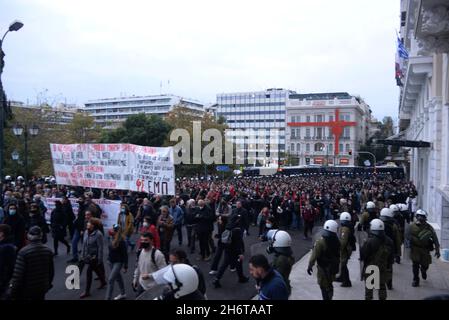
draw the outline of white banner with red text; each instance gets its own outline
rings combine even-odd
[[[175,195],[175,179],[173,147],[148,147],[129,144],[50,144],[56,183],[62,185],[68,185],[92,188],[128,190],[163,195]]]

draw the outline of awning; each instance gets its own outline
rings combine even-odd
[[[423,148],[428,148],[432,147],[430,142],[421,141],[405,140],[381,139],[377,139],[375,143],[386,145],[398,146],[402,147]]]

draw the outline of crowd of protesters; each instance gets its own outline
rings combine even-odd
[[[21,177],[14,179],[8,176],[2,184],[0,214],[0,297],[16,299],[43,299],[52,286],[54,272],[52,259],[31,260],[36,266],[37,273],[33,275],[26,274],[21,276],[36,279],[30,282],[16,280],[25,272],[18,264],[21,252],[26,251],[27,256],[41,256],[58,255],[59,243],[63,243],[71,257],[68,263],[78,264],[81,268],[87,267],[86,288],[80,298],[89,297],[94,271],[100,281],[100,288],[108,287],[105,299],[112,299],[114,283],[118,282],[120,293],[115,299],[124,299],[126,295],[121,272],[127,272],[130,252],[136,256],[133,287],[139,294],[155,285],[149,274],[171,263],[179,262],[190,265],[185,250],[191,254],[198,252],[196,260],[211,261],[209,274],[216,276],[213,283],[216,289],[221,287],[220,279],[227,268],[237,270],[238,282],[243,283],[248,281],[242,270],[244,251],[244,235],[249,235],[251,226],[255,226],[260,240],[265,241],[270,230],[302,230],[304,239],[293,239],[298,241],[310,239],[315,225],[330,219],[337,219],[341,212],[350,212],[353,223],[357,221],[368,200],[375,202],[379,210],[395,203],[406,203],[411,214],[417,209],[416,189],[412,182],[388,177],[337,177],[320,175],[312,177],[288,176],[238,177],[227,179],[202,180],[189,178],[177,179],[175,196],[163,196],[120,190],[87,189],[79,187],[57,185],[54,178],[36,178],[26,181]],[[101,221],[102,210],[92,199],[103,198],[121,201],[117,222],[111,230],[104,230]],[[55,209],[47,213],[44,198],[58,198]],[[199,267],[194,266],[202,284],[201,290],[205,292],[204,277]],[[70,198],[76,198],[79,206],[77,216],[73,211]],[[46,246],[49,233],[53,242],[53,252]],[[108,278],[105,265],[109,265],[110,270]],[[174,241],[177,245],[177,250],[171,250]],[[137,233],[137,244],[132,238]],[[39,284],[40,289],[30,290]]]

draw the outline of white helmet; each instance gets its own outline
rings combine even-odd
[[[11,176],[7,175],[6,177],[5,175],[5,180],[10,181],[8,180],[12,180]]]
[[[352,219],[351,215],[347,212],[342,212],[344,213],[341,213],[340,217],[340,221],[351,221]]]
[[[344,198],[341,198],[340,200],[340,204],[346,204],[347,202],[348,201]]]
[[[290,235],[285,231],[281,230],[270,230],[267,235],[268,239],[271,244],[273,248],[290,247],[291,247],[292,240]]]
[[[176,299],[182,297],[192,293],[198,289],[199,281],[198,274],[192,266],[185,264],[177,264],[173,265],[164,273],[163,278],[171,285],[173,295]]]
[[[384,231],[385,229],[383,221],[379,219],[373,219],[370,223],[370,231]]]
[[[384,216],[393,218],[394,217],[394,213],[393,212],[390,208],[383,208],[380,213],[380,216]]]
[[[327,230],[334,233],[337,233],[338,227],[338,223],[333,220],[327,220],[324,225],[323,228],[325,230]]]
[[[391,208],[389,209],[393,211],[393,213],[397,211],[399,211],[399,209],[397,205],[396,204],[392,204],[392,206],[391,204],[389,208]]]
[[[416,216],[420,215],[421,216],[425,216],[423,217],[427,218],[428,214],[425,210],[419,209],[418,209],[415,214]]]
[[[366,209],[374,209],[376,206],[374,202],[370,201],[366,203]]]
[[[22,176],[18,176],[17,179],[18,180],[22,180],[23,182],[24,178]]]
[[[399,210],[402,211],[408,211],[408,206],[405,204],[398,204]]]

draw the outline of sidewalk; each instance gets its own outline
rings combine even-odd
[[[435,258],[432,251],[432,263],[429,268],[427,280],[420,280],[420,287],[412,287],[412,265],[411,260],[403,255],[401,264],[394,264],[393,269],[393,290],[388,290],[387,295],[387,299],[392,300],[419,300],[433,295],[444,294],[449,294],[449,263]],[[322,300],[321,292],[316,279],[317,270],[316,263],[313,269],[313,273],[311,277],[306,272],[311,252],[311,251],[294,265],[290,275],[292,290],[290,300]],[[349,272],[352,283],[352,288],[341,288],[340,283],[334,282],[334,300],[364,300],[364,282],[360,281],[360,273],[359,254],[358,249],[352,255],[348,263]],[[374,295],[374,299],[378,300],[378,295],[375,289]]]

